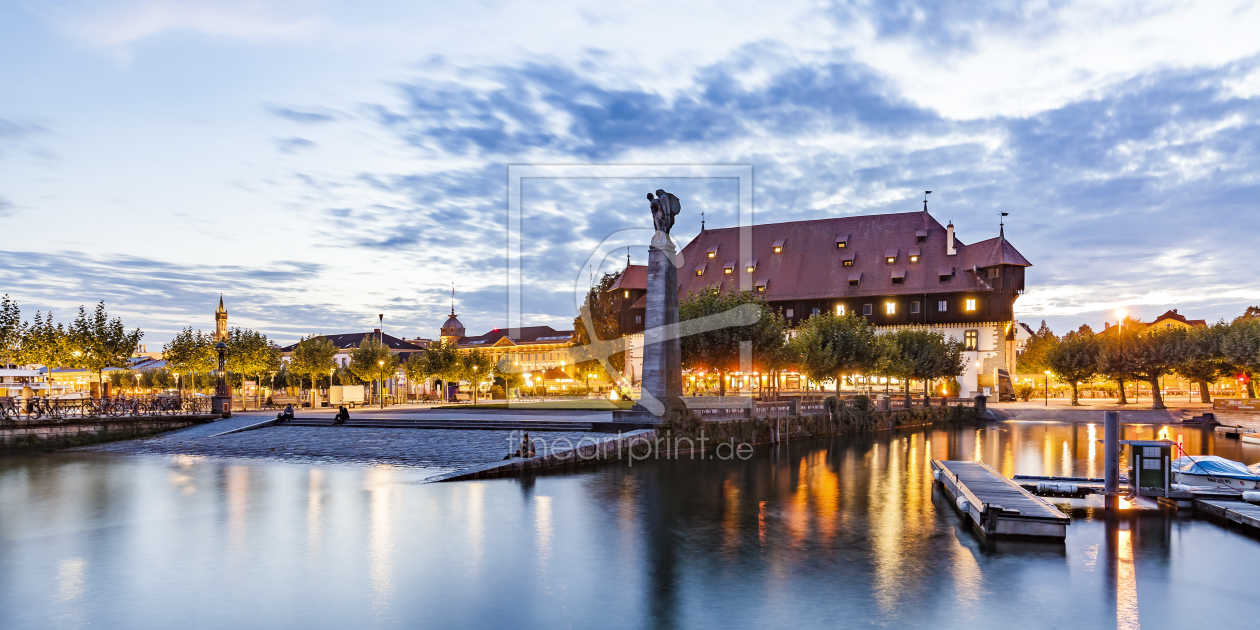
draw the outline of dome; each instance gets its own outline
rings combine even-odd
[[[461,337],[465,336],[465,328],[457,318],[453,309],[451,315],[441,327],[440,332],[440,337]]]

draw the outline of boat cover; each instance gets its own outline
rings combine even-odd
[[[1173,469],[1184,473],[1211,476],[1225,476],[1256,481],[1260,481],[1260,471],[1255,470],[1237,461],[1229,460],[1219,456],[1203,455],[1204,456],[1182,457],[1175,460],[1171,463]]]

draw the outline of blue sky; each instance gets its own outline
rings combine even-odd
[[[182,326],[209,328],[219,291],[225,294],[232,320],[287,342],[305,333],[368,330],[382,312],[389,333],[432,337],[448,311],[454,281],[461,319],[473,333],[505,324],[507,164],[752,164],[757,223],[917,209],[926,188],[937,219],[954,221],[965,243],[995,236],[999,212],[1007,211],[1009,239],[1035,264],[1016,313],[1034,325],[1046,318],[1057,331],[1100,322],[1122,305],[1147,320],[1171,307],[1195,318],[1231,318],[1260,299],[1255,269],[1260,131],[1260,6],[1244,2],[800,2],[756,3],[546,2],[420,3],[97,1],[0,2],[0,286],[29,312],[50,308],[61,318],[100,299],[157,345]],[[711,227],[733,223],[737,191],[731,180],[535,180],[524,188],[526,322],[568,327],[579,268],[601,239],[618,230],[651,225],[643,193],[663,186],[684,199],[677,234],[695,234],[702,209]]]

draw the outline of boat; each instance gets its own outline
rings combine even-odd
[[[1260,490],[1260,463],[1250,466],[1218,456],[1204,455],[1202,456],[1183,456],[1171,462],[1174,483],[1192,487],[1209,487],[1213,488],[1226,487],[1238,490]]]

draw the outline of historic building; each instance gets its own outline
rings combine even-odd
[[[215,338],[216,342],[221,341],[226,341],[228,337],[228,330],[227,326],[228,320],[228,314],[225,308],[222,294],[221,293],[219,305],[215,313]]]
[[[973,395],[982,387],[993,387],[998,370],[1014,373],[1017,323],[1013,314],[1014,303],[1025,289],[1024,270],[1031,265],[1001,233],[996,237],[966,245],[955,234],[953,223],[943,226],[926,211],[906,213],[854,216],[751,226],[751,251],[740,255],[740,228],[704,229],[681,251],[678,276],[680,301],[703,288],[717,286],[723,291],[738,290],[742,283],[781,312],[793,326],[822,311],[859,314],[881,332],[912,326],[933,329],[964,343],[968,366],[960,380],[963,396]],[[635,297],[646,293],[646,272],[630,265],[614,285],[624,309],[619,317],[624,335],[641,339],[645,300]],[[627,372],[636,373],[639,368],[628,359]]]

